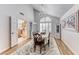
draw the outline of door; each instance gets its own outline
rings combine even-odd
[[[18,37],[17,33],[18,25],[18,20],[15,18],[11,17],[11,28],[10,26],[11,30],[10,29],[11,33],[11,47],[16,46],[14,45],[18,44]]]

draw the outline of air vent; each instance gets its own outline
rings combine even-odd
[[[19,13],[24,16],[24,13],[20,12]]]

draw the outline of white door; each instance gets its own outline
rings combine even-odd
[[[18,19],[11,17],[11,47],[16,46],[14,45],[18,44],[18,37],[17,33],[18,27]]]

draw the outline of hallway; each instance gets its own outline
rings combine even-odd
[[[1,5],[0,6],[0,29],[1,27],[0,32],[0,55],[78,55],[79,53],[79,38],[78,40],[79,36],[79,4],[10,4],[12,5],[7,4],[3,4]]]

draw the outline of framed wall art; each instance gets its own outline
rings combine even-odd
[[[74,13],[65,18],[61,21],[61,24],[62,28],[71,30],[79,32],[79,11],[78,11]]]

